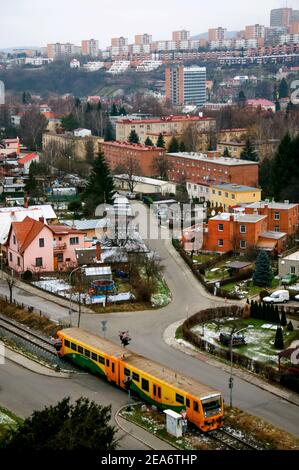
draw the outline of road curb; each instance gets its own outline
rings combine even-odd
[[[213,358],[203,351],[199,350],[190,344],[190,348],[183,344],[178,343],[175,338],[175,332],[180,325],[185,321],[185,318],[168,326],[164,331],[162,336],[165,343],[169,346],[199,360],[199,354],[206,358],[205,362],[226,372],[230,373],[230,367]],[[299,401],[288,396],[282,395],[280,389],[276,385],[267,383],[260,377],[250,373],[249,371],[241,371],[237,368],[233,367],[233,371],[234,375],[243,380],[275,396],[296,406],[299,406]],[[288,393],[287,389],[284,393]]]

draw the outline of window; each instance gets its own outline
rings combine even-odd
[[[17,265],[20,266],[20,257],[17,257]]]
[[[70,240],[70,244],[73,245],[78,245],[79,243],[79,237],[71,237]]]
[[[45,246],[44,239],[45,238],[40,238],[39,241],[39,247],[44,247]]]
[[[90,358],[90,351],[85,349],[84,352],[84,354],[85,356]]]
[[[17,236],[13,235],[13,244],[16,244],[16,237]]]
[[[71,344],[71,349],[75,351],[77,351],[77,348],[76,344],[72,343]]]
[[[179,394],[176,394],[176,400],[178,403],[185,404],[185,400],[183,396]]]
[[[81,354],[83,354],[83,347],[79,346],[78,347],[78,352]]]
[[[296,273],[296,266],[291,266],[290,269],[290,273],[295,275]]]
[[[235,199],[235,195],[233,193],[232,195],[232,199]]]
[[[64,339],[64,343],[65,347],[70,347],[70,343],[69,340]]]
[[[9,256],[10,261],[14,260],[13,259],[12,254],[10,251]]]
[[[247,245],[245,240],[241,240],[240,243],[240,248],[242,249],[246,249],[246,247]]]
[[[97,361],[97,354],[96,354],[92,352],[91,356],[94,361]]]
[[[102,363],[100,364],[105,364],[105,360],[104,357],[100,356],[98,356],[98,362]]]
[[[222,232],[224,228],[223,224],[219,224],[218,227],[218,231],[221,232]]]
[[[218,195],[221,196],[222,195],[222,191],[218,191]]]
[[[149,391],[149,381],[143,378],[142,377],[142,381],[141,385],[143,390],[145,391]]]
[[[274,220],[280,220],[280,213],[279,212],[275,212],[274,216]]]
[[[216,194],[216,191],[214,190],[211,191],[213,192],[211,193]]]
[[[279,232],[280,230],[280,226],[275,226],[275,232]]]
[[[110,367],[110,360],[108,359],[106,359],[106,366],[109,367]]]
[[[115,365],[112,361],[111,367],[112,365],[112,373],[116,372],[115,371]]]
[[[63,253],[58,253],[57,255],[57,259],[58,263],[63,263]]]
[[[188,398],[186,398],[186,407],[190,408],[190,399]]]
[[[129,377],[131,374],[130,370],[126,368],[124,370],[124,374]]]
[[[198,402],[194,401],[193,406],[194,411],[198,412],[199,410]]]
[[[139,374],[138,374],[134,372],[132,374],[133,381],[134,380],[138,382],[140,381],[140,379]]]
[[[156,396],[156,388],[157,388],[155,384],[153,386],[153,395]]]
[[[240,233],[246,233],[246,226],[244,225],[240,225]]]
[[[224,246],[224,242],[223,239],[219,239],[218,242],[218,247],[223,247]]]
[[[39,257],[35,259],[35,266],[38,267],[42,267],[43,263],[43,258],[41,257]]]
[[[225,197],[228,198],[229,197],[228,192],[225,192]]]

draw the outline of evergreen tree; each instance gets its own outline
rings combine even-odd
[[[119,115],[126,116],[128,114],[125,107],[122,105],[119,110]]]
[[[115,103],[113,103],[111,109],[110,114],[111,116],[115,116],[119,115],[119,113],[117,107]]]
[[[72,131],[78,128],[79,126],[79,122],[75,116],[73,115],[75,114],[70,113],[70,114],[62,118],[61,121],[63,126],[66,131]]]
[[[274,341],[274,346],[276,349],[283,350],[284,348],[283,332],[281,327],[278,327],[276,331],[275,342]]]
[[[271,264],[271,261],[268,255],[265,251],[261,251],[258,256],[256,263],[256,267],[253,276],[253,281],[254,285],[260,286],[263,287],[271,287],[273,276]]]
[[[113,201],[112,197],[115,192],[114,187],[113,178],[110,171],[109,166],[108,166],[103,153],[99,153],[92,166],[92,170],[85,190],[82,196],[83,201],[85,201],[86,205],[86,212],[93,215],[97,206],[104,203],[111,204]]]
[[[250,139],[248,138],[246,141],[245,147],[242,151],[240,157],[241,160],[253,161],[255,162],[259,161],[258,155],[254,148],[254,147]]]
[[[247,99],[243,90],[242,89],[239,93],[238,98],[238,103],[240,107],[245,107]]]
[[[78,452],[95,451],[98,453],[116,449],[117,445],[116,436],[116,428],[110,424],[111,414],[111,406],[107,407],[103,407],[94,402],[90,401],[86,398],[80,398],[73,404],[70,403],[70,398],[66,398],[52,406],[47,407],[40,411],[34,411],[32,415],[23,421],[15,427],[12,427],[0,444],[1,448],[16,452],[41,451],[51,452],[56,451],[74,451]]]
[[[287,326],[287,322],[285,310],[283,308],[281,315],[280,323],[282,327],[283,327]]]
[[[148,136],[145,141],[145,145],[148,146],[154,146],[153,142],[152,141]]]
[[[139,144],[140,140],[139,141],[139,137],[135,130],[133,129],[130,134],[128,139],[128,143],[129,142],[133,144]]]
[[[181,141],[179,147],[180,152],[186,152],[186,147],[184,141]]]
[[[280,83],[279,86],[279,98],[287,98],[289,95],[289,90],[287,82],[285,78],[283,78]]]
[[[279,100],[276,100],[275,103],[275,111],[278,112],[281,110],[281,106]]]
[[[104,141],[106,142],[115,140],[114,139],[114,135],[112,126],[110,121],[108,121],[105,129],[104,136]]]
[[[228,158],[232,157],[231,156],[231,155],[227,147],[226,147],[223,154],[223,157]]]
[[[278,306],[276,304],[274,312],[274,317],[273,322],[277,324],[280,324],[280,318]]]
[[[162,133],[160,133],[157,140],[156,146],[161,148],[165,148],[165,141],[163,136]]]
[[[85,156],[86,160],[88,163],[92,163],[94,160],[94,152],[95,154],[94,148],[94,144],[93,140],[89,139],[85,142],[85,150],[86,154]]]
[[[22,95],[22,103],[25,104],[30,104],[32,99],[31,96],[32,95],[28,92],[24,91]]]
[[[287,328],[287,330],[291,332],[292,331],[294,331],[294,329],[293,325],[291,321],[289,321]]]
[[[168,152],[171,153],[177,153],[179,150],[179,143],[175,136],[173,136],[169,144],[168,148]]]

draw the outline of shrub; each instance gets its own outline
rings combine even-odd
[[[263,290],[259,293],[260,301],[262,302],[264,298],[270,295],[268,291],[267,290]]]

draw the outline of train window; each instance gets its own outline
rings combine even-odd
[[[134,371],[132,374],[133,381],[134,380],[138,382],[140,381],[140,377],[139,374],[135,373]]]
[[[105,364],[105,360],[104,357],[100,356],[98,356],[98,362],[102,363],[100,364]]]
[[[71,343],[71,349],[75,351],[77,351],[77,345],[73,343]]]
[[[115,371],[115,365],[116,364],[112,363],[112,373],[116,372]]]
[[[199,410],[198,402],[194,401],[193,404],[194,411],[198,412]]]
[[[190,399],[186,398],[186,407],[190,408]]]
[[[90,358],[90,351],[85,349],[84,352],[85,356]]]
[[[161,387],[158,387],[158,398],[161,399]]]
[[[78,352],[82,354],[83,354],[83,347],[79,346],[78,347]]]
[[[93,353],[92,354],[92,359],[95,361],[97,361],[97,354]]]
[[[142,389],[145,391],[149,391],[149,381],[143,378],[142,379]]]
[[[156,385],[153,385],[153,393],[155,397],[156,395]]]
[[[66,347],[70,347],[70,342],[68,340],[64,339],[64,344]]]
[[[109,367],[110,367],[110,360],[108,359],[106,359],[106,366]]]
[[[130,370],[126,368],[124,368],[124,375],[128,376],[128,378],[131,374]]]
[[[176,401],[181,404],[185,404],[185,400],[183,396],[179,394],[176,394]]]

